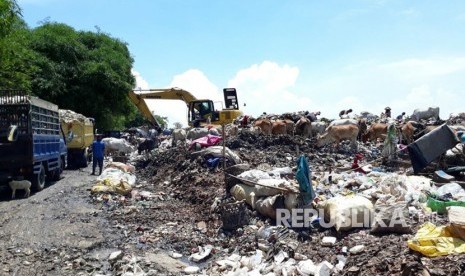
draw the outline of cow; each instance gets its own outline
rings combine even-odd
[[[115,138],[111,137],[106,137],[108,138],[103,138],[102,140],[105,145],[105,155],[109,155],[115,153],[120,153],[129,154],[135,151],[136,150],[134,146],[124,139]]]
[[[414,138],[417,139],[423,136],[424,135],[429,133],[441,125],[426,125],[420,132],[416,133]]]
[[[375,141],[379,138],[382,139],[386,138],[388,125],[384,123],[373,123],[364,135],[362,135],[362,141],[364,142],[371,141]]]
[[[268,119],[257,119],[254,123],[254,127],[256,127],[260,129],[260,132],[266,135],[271,135],[272,131],[272,124],[270,120]]]
[[[333,120],[329,125],[328,127],[332,126],[341,125],[353,125],[358,126],[358,121],[354,119],[336,119],[338,120]]]
[[[434,118],[436,121],[439,120],[439,107],[430,107],[427,109],[422,110],[420,109],[415,109],[410,119],[414,120],[418,122],[421,120],[426,120],[432,118]]]
[[[285,119],[284,121],[286,125],[286,130],[287,134],[292,135],[294,135],[295,124],[292,120],[288,119]]]
[[[193,140],[207,136],[209,133],[209,129],[205,128],[191,128],[187,133],[187,139]]]
[[[183,129],[177,128],[179,129],[174,129],[172,133],[172,146],[176,146],[178,141],[180,141],[185,142],[187,138],[187,134],[185,130]]]
[[[137,150],[139,155],[143,152],[145,152],[147,153],[154,149],[158,146],[158,141],[157,139],[143,138],[142,138],[143,140],[138,146]]]
[[[326,125],[324,122],[312,122],[311,124],[311,128],[312,136],[316,136],[321,135],[325,132],[327,126]]]
[[[277,121],[272,122],[272,127],[271,131],[272,135],[280,135],[287,134],[287,126],[286,122],[285,122],[281,120],[277,120]]]
[[[305,117],[302,116],[297,122],[295,125],[295,134],[303,136],[305,138],[312,138],[311,125],[311,123],[309,119]]]
[[[351,141],[351,145],[353,149],[357,149],[357,137],[359,130],[357,126],[353,125],[338,125],[336,126],[332,126],[328,127],[326,133],[319,137],[318,137],[316,146],[321,147],[332,143],[336,143],[337,148],[342,140],[347,140]]]
[[[408,145],[409,144],[413,142],[414,136],[415,128],[411,122],[408,122],[404,124],[399,128],[401,136],[401,143],[404,138]]]

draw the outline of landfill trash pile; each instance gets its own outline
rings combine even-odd
[[[318,149],[314,147],[315,139],[306,139],[300,136],[283,135],[271,136],[249,131],[243,131],[226,139],[226,173],[222,173],[222,145],[190,152],[185,146],[167,146],[154,150],[149,157],[137,158],[135,162],[137,179],[127,193],[96,193],[91,196],[116,227],[124,233],[124,249],[112,272],[122,274],[123,267],[132,269],[142,275],[148,272],[146,256],[161,251],[183,264],[182,271],[186,274],[224,275],[457,275],[465,273],[465,261],[454,253],[462,253],[460,207],[465,197],[465,191],[462,187],[463,175],[457,174],[451,179],[437,172],[436,167],[428,165],[421,176],[413,175],[408,153],[400,148],[395,162],[385,163],[382,159],[383,142],[359,143],[357,152],[353,150],[349,142],[342,142],[337,150],[329,146]],[[296,208],[323,211],[312,216],[305,227],[276,225],[277,214],[283,210],[291,211]],[[308,161],[309,172],[308,186],[312,201],[301,199],[302,183],[298,177],[300,156]],[[442,250],[432,248],[424,249],[425,243],[441,238],[449,240]],[[450,205],[455,208],[449,218],[445,215]],[[428,236],[428,229],[438,234]],[[293,223],[288,218],[280,222]],[[331,221],[335,224],[325,227]]]
[[[60,117],[64,122],[69,123],[73,122],[75,120],[86,124],[90,124],[91,123],[90,119],[81,114],[75,112],[71,110],[59,109],[59,113]]]

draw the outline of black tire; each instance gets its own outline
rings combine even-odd
[[[61,174],[63,171],[65,167],[65,162],[64,158],[61,158],[60,161],[60,166],[54,170],[51,180],[54,181],[59,181],[61,178]]]
[[[45,169],[43,165],[41,164],[39,173],[37,174],[33,174],[32,179],[32,185],[34,189],[34,190],[38,191],[42,190],[45,186],[45,177],[46,177],[45,173]]]

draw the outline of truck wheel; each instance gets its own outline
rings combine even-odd
[[[43,165],[41,165],[40,168],[40,170],[38,174],[34,174],[32,178],[32,184],[34,189],[38,191],[42,190],[45,186],[45,169]]]
[[[52,177],[52,181],[59,181],[61,177],[61,173],[63,172],[65,166],[64,161],[65,161],[64,158],[61,158],[60,166],[54,170]]]

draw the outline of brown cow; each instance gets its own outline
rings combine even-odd
[[[384,140],[386,138],[388,125],[383,123],[375,123],[371,125],[371,126],[368,130],[363,136],[362,134],[362,141],[364,142],[371,141],[375,141],[379,138]]]
[[[353,149],[357,149],[357,142],[356,142],[359,129],[356,125],[337,125],[328,127],[326,133],[319,137],[317,141],[317,147],[321,147],[328,144],[335,143],[337,148],[339,145],[340,141],[345,140],[350,140]]]
[[[271,135],[272,131],[272,124],[270,120],[268,119],[259,119],[254,122],[254,126],[260,129],[261,133],[265,134],[266,135]]]
[[[407,143],[408,144],[412,143],[414,139],[414,134],[415,128],[412,123],[408,122],[404,124],[399,128],[400,130],[401,136],[401,140],[404,139]]]
[[[311,125],[311,123],[309,119],[305,117],[301,117],[297,122],[295,125],[295,134],[303,136],[305,138],[312,138]]]
[[[291,135],[295,135],[294,134],[295,123],[292,120],[288,119],[285,119],[284,121],[286,124],[286,130],[287,134]]]
[[[287,126],[286,122],[285,122],[281,120],[279,120],[272,122],[272,124],[271,133],[274,135],[282,135],[287,134]]]

